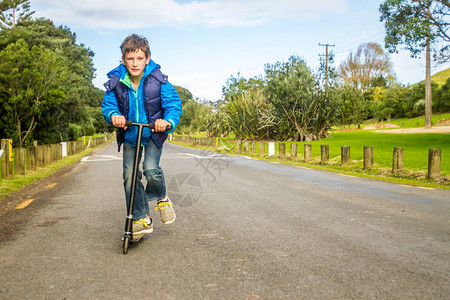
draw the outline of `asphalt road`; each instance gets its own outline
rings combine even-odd
[[[449,249],[450,225],[450,191],[409,187],[287,165],[255,160],[240,156],[227,156],[166,144],[161,164],[165,172],[167,185],[177,213],[176,222],[165,226],[154,212],[155,231],[131,247],[127,255],[122,254],[122,238],[126,212],[122,183],[121,156],[113,143],[52,177],[5,199],[0,203],[0,299],[303,299],[449,299],[450,253]],[[26,200],[30,200],[28,207],[14,209]]]

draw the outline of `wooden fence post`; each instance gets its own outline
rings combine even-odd
[[[36,166],[38,167],[42,167],[44,164],[44,146],[36,146],[35,150],[35,154]]]
[[[53,144],[54,150],[54,155],[55,161],[59,161],[60,160],[61,152],[61,145],[59,144]]]
[[[59,150],[59,145],[57,144],[52,144],[53,150],[53,154],[54,160],[55,162],[59,160],[60,151]]]
[[[85,150],[85,147],[82,141],[77,141],[77,153],[81,152]]]
[[[7,140],[8,139],[1,139],[0,142],[0,159],[1,163],[0,167],[1,171],[1,178],[7,178],[7,164],[6,155],[5,151],[8,143]]]
[[[290,151],[290,158],[293,159],[297,157],[298,151],[298,144],[296,143],[292,143],[290,147],[291,148]]]
[[[329,161],[329,145],[321,145],[321,163],[323,164]]]
[[[370,147],[366,146],[364,148],[364,169],[367,169],[373,166],[373,147],[369,146]]]
[[[256,141],[252,141],[251,144],[251,151],[252,153],[256,153]]]
[[[429,149],[428,162],[428,178],[433,178],[442,176],[441,175],[441,150],[439,149]]]
[[[1,178],[7,179],[11,179],[13,177],[12,158],[13,158],[12,151],[12,140],[10,139],[1,139],[0,143],[1,145],[0,146],[3,151],[3,153],[1,157]]]
[[[237,151],[238,153],[242,153],[242,140],[238,140],[237,143]]]
[[[63,147],[62,143],[58,143],[60,144],[57,144],[58,160],[61,160],[63,156],[62,155],[63,151],[62,147],[63,149]]]
[[[246,140],[243,144],[245,154],[246,153],[250,152],[249,151],[249,142],[247,141]]]
[[[284,157],[286,152],[286,147],[285,143],[279,143],[279,155],[280,157]]]
[[[67,143],[67,156],[73,155],[72,154],[72,143],[73,142],[69,141]]]
[[[36,147],[34,146],[30,146],[28,147],[27,148],[27,170],[37,171],[36,170],[36,155],[35,151]]]
[[[403,148],[395,147],[394,146],[393,153],[393,164],[392,173],[394,173],[394,174],[403,169]]]
[[[344,166],[348,164],[351,160],[350,151],[350,146],[341,146],[341,165]]]
[[[263,142],[259,142],[259,151],[260,155],[264,155],[265,153],[265,143]]]
[[[25,175],[25,148],[21,147],[23,148],[15,148],[15,152],[14,159],[15,162],[14,167],[14,173],[18,175]]]
[[[55,149],[54,144],[51,144],[49,145],[50,149],[50,163],[52,163],[56,161],[55,153]]]
[[[77,145],[76,141],[72,141],[71,144],[71,149],[72,147],[71,154],[71,155],[75,155],[77,152]]]
[[[47,165],[51,163],[51,146],[49,145],[44,145],[44,165]]]
[[[306,161],[310,161],[312,158],[312,151],[311,144],[304,144],[304,160]]]

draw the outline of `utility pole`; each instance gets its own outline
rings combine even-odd
[[[326,47],[326,51],[325,58],[326,56],[325,63],[325,92],[327,91],[328,85],[328,53],[328,47],[333,47],[336,45],[334,44],[323,44],[319,43],[319,46],[324,46]]]

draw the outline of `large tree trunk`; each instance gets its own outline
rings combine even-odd
[[[425,128],[431,128],[432,126],[432,97],[431,76],[431,69],[430,48],[430,39],[431,38],[427,37],[426,42],[426,70],[425,91]],[[428,9],[427,13],[429,14],[429,6]]]

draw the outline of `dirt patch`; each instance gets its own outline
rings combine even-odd
[[[390,133],[450,133],[450,126],[434,126],[434,127],[427,129],[425,127],[415,128],[404,128],[396,129],[382,130],[378,130],[375,132]]]
[[[437,121],[435,125],[438,126],[449,126],[450,124],[450,119],[443,119],[438,121]]]
[[[366,126],[362,129],[366,130],[370,130],[384,128],[397,128],[401,127],[395,124],[373,124],[371,125]]]
[[[363,129],[353,128],[349,128],[345,129],[342,129],[334,131],[335,132],[341,132],[352,131],[356,131],[361,130]]]
[[[363,129],[351,128],[353,129],[342,129],[334,131],[335,132],[355,131],[359,130],[376,130],[375,132],[390,133],[450,133],[450,119],[445,119],[438,121],[432,128],[426,129],[424,127],[412,128],[402,128],[395,124],[373,124],[365,126]],[[381,130],[377,130],[375,129],[383,129]],[[446,125],[448,126],[441,126]]]

